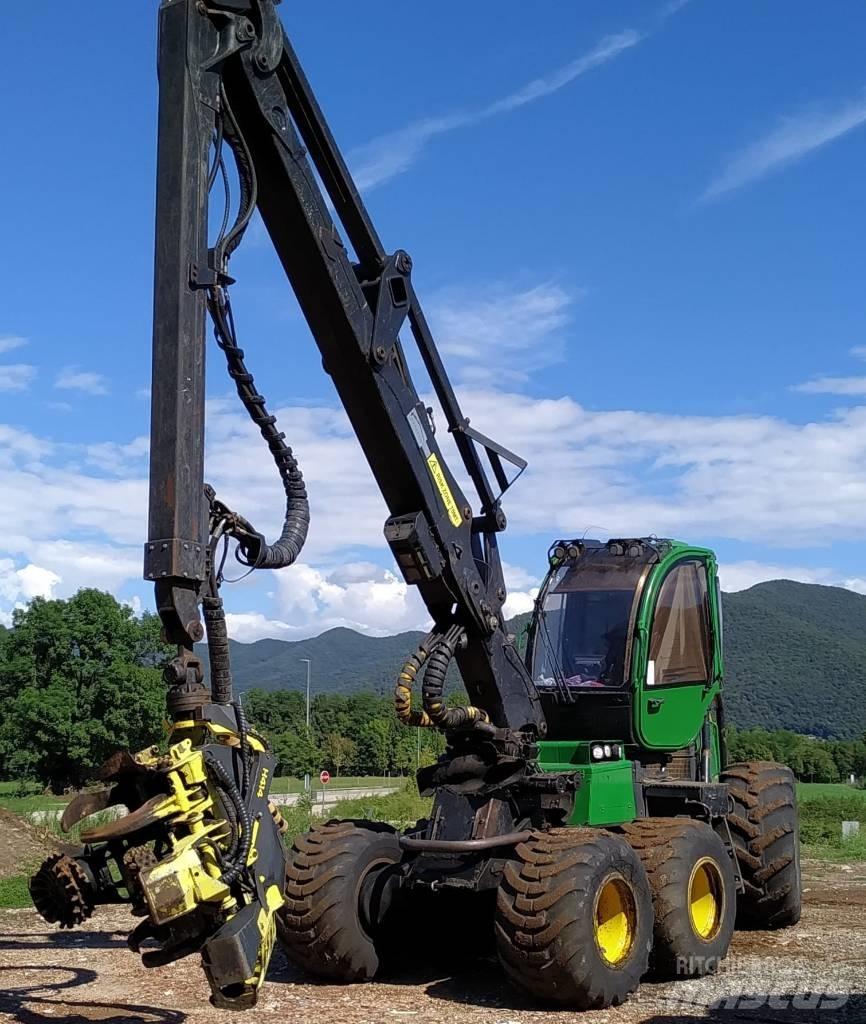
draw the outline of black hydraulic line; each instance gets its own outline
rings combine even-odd
[[[244,799],[248,798],[251,762],[251,754],[248,736],[249,728],[248,721],[241,703],[237,701],[233,706],[235,710],[238,724],[242,765],[242,783],[240,789],[241,794]]]
[[[208,646],[208,658],[210,667],[211,699],[215,704],[230,704],[232,697],[232,680],[230,664],[229,643],[222,600],[218,595],[212,594],[203,598],[202,602],[203,616]]]
[[[245,869],[251,846],[252,834],[252,822],[248,810],[234,781],[220,762],[212,756],[206,756],[207,768],[217,780],[220,786],[234,806],[239,827],[240,839],[236,853],[232,860],[227,862],[227,868],[220,880],[226,885],[231,885],[238,879]]]
[[[275,417],[267,412],[265,397],[256,390],[254,378],[244,363],[244,350],[238,347],[228,292],[222,288],[214,288],[209,295],[208,306],[212,316],[217,343],[225,355],[229,374],[235,383],[239,398],[267,444],[280,475],[286,497],[286,511],[280,537],[272,544],[267,544],[261,535],[238,538],[239,553],[243,562],[256,568],[277,569],[292,565],[299,555],[306,538],[310,520],[309,503],[302,474],[292,450],[285,442],[285,434],[277,429]]]
[[[505,846],[512,846],[527,841],[533,835],[533,831],[520,831],[489,837],[475,839],[459,840],[420,839],[404,836],[399,839],[401,849],[411,852],[451,853],[458,854],[478,852]]]

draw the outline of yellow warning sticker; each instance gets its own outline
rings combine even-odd
[[[436,453],[431,453],[426,460],[432,476],[441,497],[449,519],[453,526],[460,526],[463,520]]]

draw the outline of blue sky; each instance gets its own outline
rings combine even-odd
[[[866,162],[866,8],[857,3],[582,3],[541,5],[481,1],[390,9],[349,4],[282,5],[282,16],[387,246],[412,252],[415,281],[473,424],[530,458],[530,470],[505,500],[511,526],[502,543],[515,610],[527,607],[550,539],[567,534],[669,533],[715,547],[730,590],[781,575],[866,590],[866,334],[863,173]],[[97,584],[145,608],[152,599],[140,577],[140,545],[145,535],[156,97],[156,2],[95,0],[77,20],[59,2],[25,6],[6,16],[7,45],[0,75],[7,142],[0,172],[5,240],[0,261],[0,617],[36,593],[64,595]],[[341,623],[377,632],[421,624],[424,611],[394,576],[380,532],[385,512],[260,224],[254,226],[232,265],[241,342],[309,477],[315,519],[303,565],[225,590],[236,637],[301,636]],[[252,436],[211,352],[208,475],[231,504],[272,531],[279,521],[281,494],[266,453]]]

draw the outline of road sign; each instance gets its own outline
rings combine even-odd
[[[323,784],[327,784],[330,780],[330,775],[327,770],[323,770],[320,774],[320,782]]]

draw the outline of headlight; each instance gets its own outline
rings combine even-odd
[[[610,744],[605,744],[603,748],[604,756],[610,758],[612,754],[612,750]]]
[[[593,759],[599,760],[603,759],[605,753],[604,748],[600,745],[594,745],[591,749],[591,754]]]

